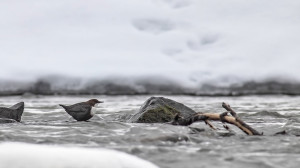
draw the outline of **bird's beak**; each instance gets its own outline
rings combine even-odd
[[[96,107],[100,107],[100,104],[98,103],[104,103],[104,101],[99,101],[93,106]]]

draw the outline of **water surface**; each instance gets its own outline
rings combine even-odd
[[[259,131],[264,133],[264,136],[248,136],[233,126],[229,125],[232,132],[223,129],[223,125],[219,122],[212,123],[221,130],[214,131],[203,123],[195,123],[188,127],[182,126],[174,126],[166,124],[152,124],[130,123],[126,122],[150,96],[12,96],[10,97],[0,97],[0,106],[10,106],[20,101],[25,101],[25,108],[21,123],[0,124],[0,142],[21,142],[37,144],[48,144],[62,146],[73,146],[87,148],[105,148],[117,150],[132,154],[149,161],[163,168],[228,167],[259,167],[263,168],[276,167],[297,167],[300,162],[300,97],[282,96],[253,96],[231,97],[207,97],[185,96],[165,96],[183,103],[198,112],[220,113],[225,111],[221,106],[222,102],[228,103],[244,121]],[[57,104],[71,104],[87,100],[91,98],[97,98],[105,102],[97,108],[96,115],[88,122],[76,122]],[[287,134],[274,136],[273,133],[286,130]]]

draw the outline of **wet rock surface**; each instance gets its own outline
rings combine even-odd
[[[9,123],[13,122],[13,120],[20,122],[21,121],[21,117],[23,113],[24,109],[24,102],[19,102],[21,103],[18,103],[8,108],[4,107],[0,107],[0,123]]]
[[[160,123],[169,122],[173,120],[176,114],[180,114],[180,116],[185,117],[187,117],[191,115],[196,113],[195,111],[181,103],[177,102],[173,100],[162,97],[151,97],[143,104],[137,113],[133,115],[129,121],[129,122],[146,123]]]

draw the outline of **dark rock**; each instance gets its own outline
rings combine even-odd
[[[40,80],[41,81],[37,81],[34,85],[32,89],[32,93],[37,94],[46,95],[51,93],[51,84],[47,82]]]
[[[184,105],[173,100],[162,97],[151,97],[141,106],[140,110],[129,119],[129,122],[146,123],[160,123],[169,122],[173,120],[176,115],[177,114],[178,114],[183,117],[186,118],[196,113],[195,111]]]
[[[7,121],[5,122],[6,124],[8,120],[3,120],[4,119],[10,119],[15,120],[19,122],[21,121],[21,117],[23,113],[24,109],[24,102],[19,102],[21,103],[18,103],[14,105],[13,106],[8,108],[4,107],[0,107],[0,118],[2,118],[3,121]]]
[[[106,81],[102,81],[104,82],[96,82],[90,85],[86,86],[86,88],[84,88],[85,92],[89,94],[99,94],[116,95],[132,95],[137,94],[136,90],[129,85],[124,85],[112,82]]]
[[[279,94],[288,95],[300,95],[300,84],[298,83],[281,82],[273,81],[257,82],[253,81],[249,81],[241,84],[234,84],[229,86],[223,87],[216,86],[207,84],[202,85],[202,86],[196,93],[196,95],[220,96],[232,96],[251,95],[281,95]]]
[[[84,95],[89,94],[96,95],[100,94],[111,95],[138,95],[145,94],[182,95],[213,96],[231,96],[254,95],[300,95],[300,82],[291,82],[274,79],[275,80],[257,81],[250,81],[242,83],[237,83],[230,85],[222,85],[224,80],[227,84],[226,80],[220,79],[220,82],[211,82],[197,87],[189,87],[170,79],[162,77],[146,76],[147,77],[135,78],[108,78],[108,79],[84,81],[79,79],[58,78],[48,77],[42,78],[34,82],[15,82],[17,81],[10,82],[0,81],[0,96],[15,95],[22,95],[26,93],[30,93],[36,95]]]

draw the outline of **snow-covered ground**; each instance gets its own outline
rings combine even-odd
[[[77,168],[96,168],[100,167],[107,168],[138,168],[142,167],[149,168],[159,168],[153,164],[149,162],[132,155],[117,151],[105,149],[93,149],[74,147],[68,147],[44,145],[38,145],[22,143],[6,143],[8,142],[0,144],[1,149],[0,154],[1,158],[0,163],[1,167],[18,168],[64,168],[68,167]]]
[[[0,51],[1,65],[0,78],[2,82],[13,81],[33,81],[39,78],[45,78],[49,75],[60,76],[54,83],[58,83],[64,79],[85,80],[85,81],[116,77],[137,79],[141,77],[146,78],[161,76],[177,81],[187,86],[198,86],[205,82],[220,85],[245,82],[244,81],[274,79],[279,81],[286,80],[296,82],[300,81],[299,73],[300,51],[300,2],[293,0],[253,0],[249,1],[227,0],[97,0],[38,0],[9,0],[0,0]]]

